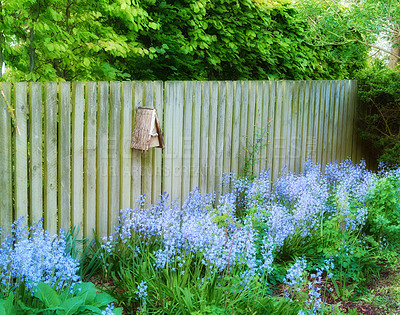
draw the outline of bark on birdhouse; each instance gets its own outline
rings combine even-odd
[[[136,116],[135,128],[132,135],[132,139],[131,148],[139,150],[147,151],[149,148],[154,147],[164,148],[164,143],[163,138],[161,133],[161,129],[157,114],[156,109],[152,108],[138,107],[137,111]]]

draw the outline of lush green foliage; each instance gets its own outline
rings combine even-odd
[[[10,315],[15,314],[36,314],[40,313],[49,314],[89,314],[104,314],[104,310],[115,302],[115,299],[106,293],[99,293],[94,284],[89,282],[85,283],[76,284],[71,292],[67,290],[59,292],[47,284],[39,281],[33,296],[28,296],[24,299],[21,299],[12,292],[6,297],[0,300],[0,314]],[[113,309],[113,314],[122,314],[122,308]]]
[[[378,64],[359,73],[358,77],[359,81],[359,96],[360,100],[359,123],[359,129],[361,133],[361,137],[366,141],[372,150],[371,151],[379,161],[392,165],[398,165],[400,162],[400,73],[396,70],[391,70]]]
[[[4,61],[8,69],[3,79],[43,81],[56,80],[118,80],[125,79],[156,80],[219,79],[223,80],[246,79],[333,79],[347,78],[364,64],[358,60],[364,59],[366,51],[356,45],[350,49],[340,47],[315,45],[306,20],[289,1],[217,0],[165,0],[161,1],[147,0],[136,1],[118,0],[109,1],[59,0],[15,0],[2,2],[0,9],[0,64]]]
[[[398,36],[400,29],[400,6],[398,1],[388,0],[379,1],[371,0],[340,1],[332,0],[297,0],[296,3],[299,10],[307,20],[309,24],[309,36],[312,40],[313,44],[318,47],[331,47],[329,54],[332,59],[341,58],[342,63],[355,63],[359,66],[372,56],[379,59],[388,60],[390,56],[398,56],[400,52],[396,51]],[[398,59],[388,63],[393,67],[398,61]],[[368,50],[371,50],[369,56],[364,53]]]

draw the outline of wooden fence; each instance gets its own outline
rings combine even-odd
[[[8,233],[12,221],[21,216],[26,216],[31,224],[43,217],[45,228],[52,233],[72,225],[80,225],[80,235],[89,236],[94,228],[101,238],[114,229],[120,209],[134,207],[139,194],[146,193],[148,203],[157,201],[162,192],[168,192],[171,198],[184,200],[193,188],[199,187],[202,192],[218,191],[221,175],[231,171],[242,172],[244,165],[243,151],[254,139],[260,128],[269,124],[267,138],[270,144],[259,153],[254,172],[270,167],[274,179],[285,165],[292,171],[301,171],[305,159],[310,158],[323,164],[350,156],[358,162],[362,154],[354,123],[357,97],[357,81],[232,81],[226,82],[97,82],[27,83],[1,83],[4,97],[0,96],[0,221],[4,233]],[[150,149],[147,153],[130,149],[131,135],[134,127],[135,109],[140,106],[156,107],[163,130],[166,149]],[[13,107],[15,120],[11,119],[7,106]]]

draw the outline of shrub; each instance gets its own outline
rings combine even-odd
[[[364,70],[358,74],[360,107],[359,112],[359,128],[362,138],[370,145],[369,147],[375,149],[371,152],[380,162],[385,162],[390,165],[399,165],[400,161],[400,73],[398,69],[394,70],[376,64],[372,67]]]

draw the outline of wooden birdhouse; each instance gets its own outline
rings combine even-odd
[[[152,147],[164,148],[164,141],[161,133],[161,129],[156,110],[155,108],[138,107],[137,109],[135,127],[132,136],[131,148],[146,151]]]

